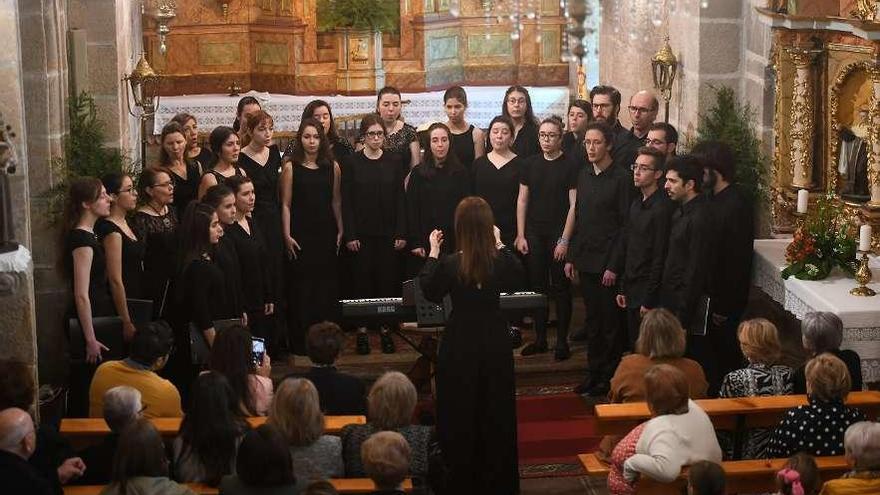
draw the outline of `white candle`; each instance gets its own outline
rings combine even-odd
[[[866,224],[862,224],[860,228],[859,235],[859,251],[865,252],[869,252],[871,248],[872,226]]]
[[[805,189],[799,189],[797,195],[797,207],[796,209],[797,213],[803,214],[807,213],[809,196],[809,192]]]

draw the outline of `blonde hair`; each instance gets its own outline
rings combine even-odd
[[[745,357],[752,362],[768,365],[774,365],[781,356],[782,351],[777,329],[773,323],[763,318],[756,318],[741,322],[737,332],[739,344]]]
[[[409,444],[401,434],[393,431],[383,431],[371,435],[361,446],[361,457],[364,471],[375,483],[379,489],[394,489],[400,485],[410,471],[410,460],[411,452]]]
[[[270,408],[267,422],[278,428],[291,446],[309,446],[319,439],[324,432],[324,416],[320,408],[319,396],[316,388],[309,379],[295,378],[289,378],[282,381],[276,391]]]
[[[417,392],[411,381],[402,373],[394,371],[385,373],[374,383],[367,397],[369,421],[381,430],[393,430],[410,424],[417,400]]]
[[[805,368],[807,391],[810,396],[822,401],[843,401],[846,397],[851,388],[851,380],[848,369],[841,359],[829,353],[822,353],[808,361]]]
[[[658,308],[647,312],[641,322],[638,337],[635,344],[636,352],[652,359],[677,358],[684,356],[686,345],[686,337],[685,332],[676,316],[666,309]]]

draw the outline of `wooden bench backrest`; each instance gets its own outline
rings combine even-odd
[[[720,464],[726,475],[727,482],[726,487],[727,493],[758,493],[775,491],[775,475],[782,467],[787,459],[764,459],[758,460],[727,461]],[[687,468],[684,468],[678,479],[672,483],[661,483],[646,477],[639,482],[637,493],[655,495],[680,495],[687,482]],[[838,478],[849,469],[844,456],[816,457],[822,480],[828,480]],[[602,477],[607,478],[610,469],[608,465],[603,463],[593,454],[580,454],[578,458],[590,477]]]
[[[344,494],[369,493],[375,491],[376,487],[372,480],[365,478],[329,479],[339,493]],[[64,487],[64,495],[98,495],[104,487],[104,485],[84,485],[82,486],[68,486]],[[219,493],[218,488],[202,484],[186,484],[192,491],[199,495],[215,495]],[[403,490],[407,492],[411,492],[413,487],[410,479],[404,480]]]
[[[797,406],[807,404],[807,395],[788,395],[784,396],[754,397],[719,399],[701,399],[695,401],[710,417],[716,429],[733,430],[739,427],[751,428],[776,426],[786,411]],[[624,435],[638,424],[650,418],[650,412],[645,402],[618,404],[601,404],[595,406],[596,424],[597,433]],[[876,417],[880,411],[880,391],[855,391],[848,395],[846,404],[864,411],[870,417]]]
[[[61,420],[60,431],[61,435],[69,438],[98,437],[109,434],[110,430],[103,418],[65,418]],[[325,433],[330,434],[339,434],[344,426],[350,424],[366,424],[366,416],[356,415],[354,416],[325,416]],[[154,418],[150,420],[163,436],[177,436],[182,418]],[[247,420],[254,428],[266,422],[266,417],[252,417]]]

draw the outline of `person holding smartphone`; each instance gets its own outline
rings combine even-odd
[[[265,350],[265,341],[260,338],[255,338],[247,329],[240,325],[234,325],[218,333],[212,348],[209,366],[211,371],[223,374],[229,382],[243,414],[247,416],[265,416],[268,412],[273,396],[273,384],[271,378],[271,361]]]

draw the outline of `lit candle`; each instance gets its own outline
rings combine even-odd
[[[872,226],[866,224],[862,224],[860,228],[859,235],[859,251],[865,252],[869,252],[871,248]]]
[[[796,210],[798,214],[803,214],[807,213],[809,196],[809,192],[805,189],[799,189],[797,195],[797,206]]]

